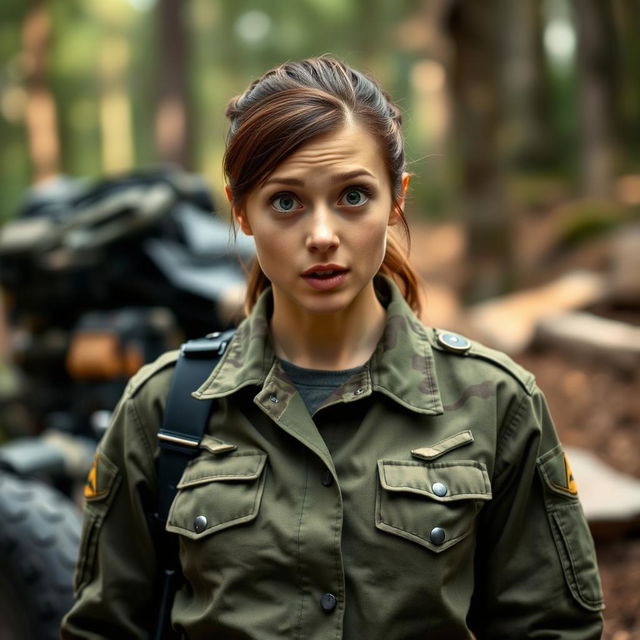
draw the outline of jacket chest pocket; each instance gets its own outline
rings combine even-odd
[[[223,529],[252,521],[258,514],[266,477],[265,466],[267,457],[265,453],[257,451],[248,451],[228,454],[221,456],[204,453],[189,463],[177,487],[178,491],[172,505],[167,519],[166,530],[197,540]]]
[[[414,461],[378,460],[379,483],[377,488],[376,509],[376,527],[381,530],[410,540],[439,553],[453,546],[472,532],[476,515],[483,501],[491,500],[490,481],[484,464],[476,461],[458,461],[431,463],[423,463]]]

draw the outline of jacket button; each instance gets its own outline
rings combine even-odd
[[[327,471],[323,477],[322,480],[322,485],[326,487],[329,487],[333,485],[334,481],[334,480],[333,476],[330,471]]]
[[[436,496],[443,497],[447,495],[448,491],[446,484],[439,482],[437,482],[432,485],[432,490],[433,492]]]
[[[201,533],[206,528],[207,524],[207,518],[203,515],[198,515],[194,520],[193,525],[195,533]]]
[[[469,351],[471,347],[471,342],[465,337],[455,333],[449,332],[438,333],[437,339],[439,344],[449,351],[463,353]]]
[[[444,543],[446,537],[445,530],[439,527],[434,527],[430,533],[430,539],[432,543],[438,546]]]
[[[279,400],[275,394],[272,394],[269,399],[272,403],[276,404],[280,401]]]
[[[321,608],[328,613],[332,612],[336,607],[337,603],[337,599],[332,593],[326,593],[321,596],[320,601]]]

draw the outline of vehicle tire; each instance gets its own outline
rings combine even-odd
[[[0,640],[58,640],[61,618],[73,604],[73,574],[80,540],[81,524],[80,510],[63,494],[38,481],[22,478],[0,470]]]

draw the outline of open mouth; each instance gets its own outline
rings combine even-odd
[[[310,269],[302,274],[303,279],[314,289],[324,291],[328,291],[340,286],[347,276],[348,269],[331,265],[325,267],[316,269]]]
[[[325,270],[308,272],[304,274],[304,277],[308,278],[329,279],[342,274],[346,273],[346,268],[341,270]]]

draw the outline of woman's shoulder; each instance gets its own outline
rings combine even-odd
[[[488,378],[497,380],[502,379],[514,382],[530,396],[536,391],[536,381],[534,375],[516,362],[506,354],[456,332],[438,328],[428,328],[427,332],[434,356],[441,369],[451,370],[463,378],[477,378],[480,374],[484,379]]]
[[[180,350],[173,350],[162,354],[154,361],[143,366],[138,371],[129,381],[124,392],[124,398],[127,399],[135,397],[144,390],[145,395],[156,396],[166,396],[169,386],[171,376],[177,361],[180,354]]]

